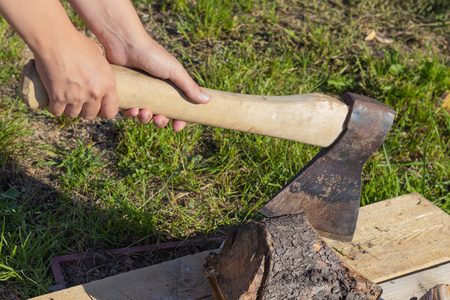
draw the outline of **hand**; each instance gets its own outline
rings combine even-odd
[[[207,103],[210,97],[200,89],[200,88],[189,75],[178,60],[170,54],[160,45],[149,36],[145,34],[138,43],[133,44],[126,47],[106,48],[106,53],[108,61],[114,64],[129,66],[141,69],[157,77],[170,80],[183,90],[190,99],[197,103]],[[141,123],[148,123],[152,118],[156,127],[161,128],[168,124],[169,119],[162,115],[158,115],[152,116],[152,113],[147,109],[141,109],[135,108],[123,111],[124,116],[129,118],[137,116]],[[179,120],[173,120],[172,125],[174,131],[177,132],[181,130],[186,126],[186,122]]]
[[[71,34],[53,45],[50,51],[35,52],[36,68],[47,90],[50,102],[48,108],[49,112],[56,116],[60,116],[63,112],[67,117],[74,118],[80,116],[87,120],[91,120],[98,116],[105,118],[112,118],[118,113],[118,99],[113,71],[103,55],[103,51],[98,44],[74,30]]]
[[[132,67],[141,69],[157,77],[170,80],[183,90],[192,101],[198,103],[205,103],[209,102],[209,96],[203,92],[188,74],[179,61],[170,54],[147,34],[130,0],[68,0],[101,42],[105,48],[108,61],[114,64]],[[151,112],[145,108],[141,110],[134,108],[123,112],[126,117],[138,117],[141,122],[147,123],[153,118],[156,127],[164,127],[170,120],[162,115],[152,116]],[[185,126],[187,122],[174,120],[172,124],[174,131],[181,131]]]

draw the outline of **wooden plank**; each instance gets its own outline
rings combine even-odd
[[[156,265],[120,274],[106,278],[34,298],[33,300],[117,300],[187,299],[211,299],[209,287],[203,269],[203,265],[205,262],[205,258],[211,251],[202,252],[173,260]]]
[[[430,289],[439,284],[450,284],[450,262],[433,268],[428,269],[399,278],[388,281],[380,284],[383,290],[382,300],[410,299],[415,297],[420,298]]]
[[[361,208],[353,241],[349,243],[325,239],[330,247],[334,247],[345,255],[343,258],[346,263],[367,278],[377,283],[450,261],[450,216],[417,193],[415,193],[375,203]]]
[[[450,261],[450,216],[418,194],[411,194],[369,205],[361,208],[354,240],[350,243],[343,243],[327,239],[329,245],[336,248],[346,255],[343,259],[350,266],[373,281],[380,282]],[[211,299],[208,285],[203,270],[204,258],[210,251],[205,252],[107,278],[35,298],[33,300],[61,300],[78,299],[82,300],[103,299],[133,300],[154,299]],[[409,299],[392,294],[395,289],[419,291],[421,284],[425,290],[431,288],[437,284],[446,282],[438,279],[449,273],[448,269],[426,269],[422,275],[412,274],[411,279],[393,284],[389,281],[382,284],[386,290],[382,296],[384,300],[394,299]]]

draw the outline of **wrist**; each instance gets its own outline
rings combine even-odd
[[[135,27],[122,28],[118,28],[114,31],[106,30],[100,33],[96,33],[96,35],[99,40],[104,47],[108,56],[113,54],[116,56],[125,55],[128,53],[133,53],[137,49],[147,48],[153,39],[150,37],[142,26],[133,26]]]
[[[94,33],[105,48],[106,51],[110,53],[114,52],[117,53],[125,52],[135,47],[141,40],[146,38],[147,34],[133,6],[129,0],[68,0],[74,8],[83,19],[87,25]]]
[[[74,51],[74,45],[80,43],[80,39],[83,38],[82,34],[76,30],[73,26],[66,28],[52,34],[42,36],[35,38],[31,43],[27,43],[37,59],[44,60],[50,60],[61,55],[63,53],[67,53],[67,51]]]
[[[81,55],[86,46],[86,43],[89,39],[75,29],[62,30],[60,35],[54,35],[54,39],[49,37],[40,39],[36,42],[33,48],[30,45],[30,48],[34,54],[36,61],[47,64],[50,63],[54,65],[58,65],[63,62],[64,58],[71,57],[76,57]]]
[[[152,53],[155,54],[163,51],[162,47],[146,33],[138,38],[129,38],[125,40],[112,41],[108,44],[102,44],[105,46],[106,56],[109,62],[115,64],[124,66],[142,68],[142,60],[148,60],[145,57]]]

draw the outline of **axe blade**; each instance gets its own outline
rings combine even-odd
[[[394,121],[395,111],[390,107],[371,98],[351,93],[345,93],[342,100],[350,107],[344,130],[334,143],[328,147],[323,149],[259,211],[267,217],[271,217],[304,212],[313,227],[323,236],[344,241],[351,241],[356,227],[361,197],[361,178],[363,165],[369,158],[383,143]]]

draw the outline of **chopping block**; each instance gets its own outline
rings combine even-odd
[[[270,218],[260,221],[252,221],[228,233],[223,247],[219,253],[213,252],[206,257],[205,272],[210,287],[213,300],[295,299],[337,299],[372,300],[379,299],[382,289],[376,284],[365,278],[353,269],[344,264],[341,260],[317,233],[311,227],[304,214],[296,214]]]

